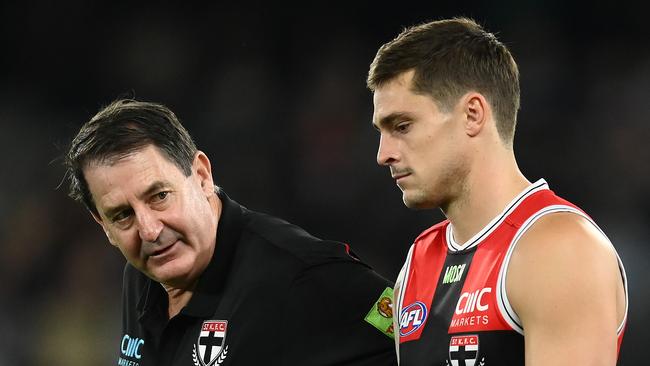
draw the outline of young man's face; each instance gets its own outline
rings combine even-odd
[[[403,193],[403,201],[409,208],[424,208],[445,207],[462,189],[462,182],[467,174],[469,168],[463,147],[463,125],[460,112],[453,110],[447,113],[440,110],[434,100],[428,95],[415,94],[411,89],[414,72],[408,71],[398,76],[375,90],[373,99],[374,105],[373,125],[380,131],[380,139],[377,157],[378,164],[389,167],[392,176]]]
[[[95,219],[103,228],[110,242],[118,248],[132,265],[156,281],[172,287],[185,288],[192,285],[207,266],[214,251],[218,213],[209,160],[201,151],[196,154],[192,168],[192,174],[188,177],[156,147],[150,145],[114,163],[91,164],[84,169],[84,175],[99,214]]]

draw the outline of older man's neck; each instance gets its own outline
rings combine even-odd
[[[194,287],[187,289],[177,288],[173,288],[163,285],[164,288],[168,295],[168,315],[170,320],[179,313],[189,302],[193,294]]]

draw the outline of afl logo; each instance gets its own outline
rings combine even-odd
[[[426,319],[427,315],[427,309],[425,304],[417,300],[416,302],[403,308],[400,314],[400,336],[406,336],[418,330],[424,323]]]

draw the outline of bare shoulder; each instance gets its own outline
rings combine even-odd
[[[567,212],[550,214],[539,219],[520,239],[513,253],[508,270],[507,292],[514,309],[523,319],[549,311],[558,311],[563,307],[573,307],[579,303],[587,304],[600,295],[615,299],[621,280],[617,257],[614,248],[604,234],[586,218],[576,214]]]
[[[524,332],[526,365],[573,365],[575,359],[584,360],[583,364],[596,365],[612,365],[616,363],[618,333],[624,323],[627,309],[627,300],[616,253],[610,242],[591,221],[583,216],[568,212],[549,214],[539,219],[523,234],[512,254],[506,277],[506,292],[511,306],[520,319]],[[571,360],[565,357],[571,353]]]
[[[520,239],[514,255],[523,261],[531,261],[541,263],[548,260],[561,266],[562,259],[573,261],[577,260],[581,263],[573,263],[572,267],[580,264],[589,265],[596,261],[603,260],[616,266],[616,254],[611,244],[605,235],[592,223],[585,217],[569,212],[547,214],[534,223]]]

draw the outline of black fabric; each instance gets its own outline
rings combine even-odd
[[[167,320],[167,297],[161,285],[151,280],[128,264],[125,269],[123,303],[123,333],[119,343],[117,365],[138,366],[285,365],[396,365],[393,341],[363,319],[384,289],[393,285],[377,274],[368,266],[349,254],[349,247],[342,243],[317,239],[298,227],[279,219],[244,208],[220,192],[223,207],[217,231],[217,241],[212,261],[200,278],[192,299],[173,320]],[[211,320],[228,322],[224,338],[219,332],[209,333],[199,342],[202,325]],[[206,354],[207,346],[202,353],[196,345],[201,342],[220,344],[226,352]]]

